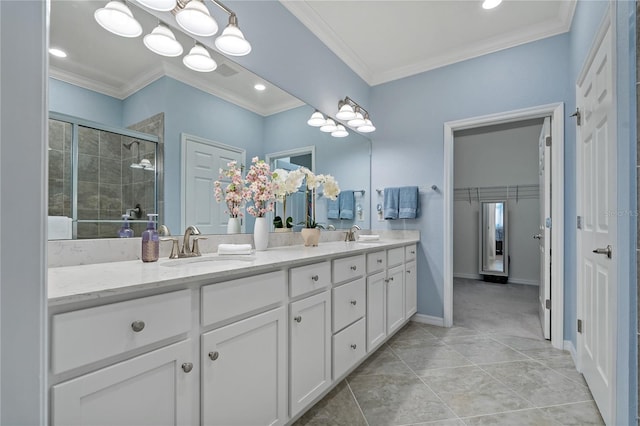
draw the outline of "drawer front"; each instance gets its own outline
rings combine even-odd
[[[202,287],[202,312],[201,319],[202,325],[206,326],[271,307],[283,302],[286,297],[286,279],[284,270],[223,282]]]
[[[405,262],[408,262],[416,259],[417,247],[414,243],[413,245],[409,245],[405,247]]]
[[[365,347],[366,343],[366,332],[365,319],[363,318],[353,324],[339,333],[333,336],[333,379],[336,380],[357,363],[365,356],[366,352]]]
[[[367,273],[370,274],[382,271],[386,268],[386,254],[384,250],[371,253],[367,253]]]
[[[187,332],[191,327],[191,295],[189,289],[175,292],[137,299],[55,315],[52,317],[51,356],[52,369],[55,374],[85,365]]]
[[[404,261],[405,247],[399,247],[397,248],[389,249],[387,252],[387,266],[390,267],[396,266],[402,264]]]
[[[365,259],[364,255],[360,255],[339,259],[333,260],[333,283],[335,284],[361,277],[365,272]]]
[[[333,290],[333,331],[334,333],[344,328],[358,319],[364,317],[366,310],[366,285],[365,278],[361,278],[357,280],[335,288]]]
[[[293,268],[289,270],[289,291],[290,297],[294,298],[306,294],[313,292],[317,290],[329,287],[331,285],[330,276],[330,266],[329,262],[323,262],[310,265]]]

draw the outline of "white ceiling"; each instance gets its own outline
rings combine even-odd
[[[394,0],[390,1],[374,0],[280,0],[282,4],[369,85],[376,85],[482,55],[569,31],[575,8],[575,0],[506,0],[494,10],[484,10],[481,6],[483,0]]]
[[[505,0],[498,8],[488,11],[481,8],[481,0],[280,0],[283,5],[370,85],[375,85],[564,32],[569,30],[575,7],[575,0]],[[52,47],[59,47],[69,52],[66,60],[50,56],[50,74],[54,77],[122,100],[164,74],[264,116],[299,106],[302,102],[212,50],[211,54],[220,67],[212,73],[198,73],[185,68],[180,58],[167,58],[154,54],[144,47],[141,37],[130,39],[116,36],[101,28],[93,18],[94,11],[106,4],[106,0],[52,0],[50,43]],[[147,35],[157,24],[157,19],[128,1],[129,7]],[[193,45],[192,38],[174,30],[186,53]],[[267,85],[266,92],[256,92],[252,86],[259,81]],[[209,7],[219,23],[225,23],[226,15],[216,16],[217,8]]]

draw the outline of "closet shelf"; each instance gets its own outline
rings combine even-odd
[[[495,200],[514,200],[517,202],[522,199],[539,199],[539,184],[529,184],[525,185],[494,186],[454,188],[454,201],[466,201],[470,203],[475,202]]]

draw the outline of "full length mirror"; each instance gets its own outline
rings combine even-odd
[[[480,234],[479,238],[480,274],[486,276],[508,276],[509,257],[508,253],[507,212],[505,201],[493,201],[489,202],[481,202],[480,209]]]
[[[66,51],[67,58],[50,57],[50,110],[55,121],[56,114],[95,124],[99,133],[107,129],[121,139],[119,143],[103,149],[119,150],[121,162],[100,162],[100,139],[95,153],[87,152],[80,137],[75,153],[71,144],[50,156],[50,163],[58,159],[62,167],[56,176],[50,175],[50,216],[66,216],[73,222],[73,238],[117,238],[121,215],[142,210],[142,217],[131,217],[136,235],[140,235],[146,213],[159,213],[159,223],[167,224],[173,234],[180,234],[188,220],[185,214],[183,171],[197,166],[182,161],[181,143],[186,134],[208,142],[229,146],[244,151],[247,163],[255,156],[263,158],[270,154],[314,145],[316,173],[333,174],[343,190],[364,191],[357,194],[355,202],[362,210],[351,220],[332,220],[327,217],[327,206],[318,201],[319,222],[342,229],[354,223],[369,228],[370,140],[352,131],[347,138],[334,138],[305,124],[314,109],[246,70],[214,51],[209,52],[219,66],[214,72],[201,73],[185,68],[181,57],[169,58],[154,54],[143,45],[142,38],[122,38],[103,30],[93,18],[94,11],[104,6],[104,1],[78,1],[52,0],[50,46]],[[218,178],[218,169],[227,166],[223,160],[211,166],[210,185],[203,192],[208,198],[201,204],[209,209],[211,223],[217,223],[218,233],[226,230],[225,209],[215,202],[212,182]],[[139,155],[152,163],[142,176],[149,181],[148,188],[136,192],[129,187],[136,178],[129,180],[130,168]],[[158,20],[132,3],[127,3],[147,35],[158,25]],[[131,144],[127,132],[143,132],[152,145]],[[192,38],[172,28],[185,53],[194,45]],[[252,232],[253,218],[245,214],[241,231]],[[81,188],[85,188],[93,212],[83,211],[87,201],[77,198],[86,193]],[[99,183],[101,175],[114,177],[109,188]],[[50,134],[65,125],[51,121]],[[267,90],[258,91],[253,87],[257,83],[263,83]],[[92,175],[92,186],[83,180]],[[51,152],[66,145],[50,146]]]

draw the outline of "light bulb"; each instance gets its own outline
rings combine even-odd
[[[220,50],[223,53],[233,56],[244,56],[251,52],[251,44],[245,39],[243,34],[237,25],[237,19],[235,14],[231,14],[229,19],[229,23],[222,33],[215,41],[216,48]]]
[[[311,116],[307,122],[308,125],[315,127],[319,127],[325,124],[326,121],[323,115],[323,114],[318,111],[315,111]]]
[[[206,49],[200,44],[196,43],[196,45],[190,50],[189,54],[184,57],[183,60],[184,65],[191,69],[195,71],[202,72],[209,72],[214,71],[217,67],[217,63],[211,57]]]

